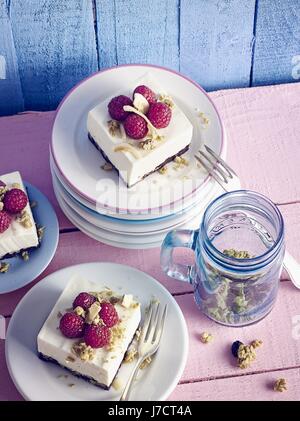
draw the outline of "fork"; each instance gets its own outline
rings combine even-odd
[[[127,401],[131,392],[132,386],[142,363],[148,358],[157,352],[159,347],[163,331],[166,316],[167,312],[167,305],[165,305],[161,315],[160,308],[160,304],[158,303],[151,302],[143,324],[140,336],[138,341],[137,352],[138,358],[135,366],[129,378],[127,383],[121,396],[120,401]]]
[[[237,185],[240,186],[240,182],[239,178],[233,169],[217,154],[209,147],[205,145],[206,152],[201,151],[203,150],[197,151],[199,155],[195,155],[196,160],[201,164],[214,179],[222,187],[225,192],[231,191],[235,189]],[[285,251],[283,266],[290,278],[292,282],[296,288],[300,289],[300,266],[293,256],[292,257],[288,251]]]

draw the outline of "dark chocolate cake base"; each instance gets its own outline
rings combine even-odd
[[[174,160],[177,156],[181,156],[183,154],[188,151],[190,145],[187,145],[187,146],[177,153],[166,159],[163,163],[158,166],[152,171],[144,175],[142,179],[138,181],[141,181],[150,175],[164,167],[165,165]],[[119,175],[119,170],[114,166],[105,153],[99,146],[90,134],[91,133],[88,133],[88,137],[91,142],[97,149],[102,155],[105,160],[111,165],[112,165],[113,169],[117,171]],[[139,182],[136,183],[130,186],[127,184],[128,188],[132,187]]]
[[[94,379],[88,376],[83,375],[63,365],[62,365],[57,361],[51,357],[47,356],[40,352],[38,352],[38,357],[42,360],[44,361],[53,363],[61,367],[69,372],[75,376],[84,380],[96,386],[105,390],[109,390],[119,371],[125,357],[127,351],[133,342],[135,335],[136,331],[135,331],[127,349],[124,354],[123,359],[110,385],[108,386],[104,384],[99,383]]]
[[[69,372],[73,375],[79,378],[83,379],[96,386],[106,390],[110,390],[109,389],[111,385],[108,386],[103,384],[99,383],[92,378],[88,376],[83,375],[67,367],[62,365],[56,361],[56,360],[51,357],[46,356],[43,354],[39,352],[38,355],[40,359],[44,361],[53,363],[61,367]]]

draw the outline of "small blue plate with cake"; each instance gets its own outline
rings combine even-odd
[[[14,291],[30,283],[40,275],[50,263],[55,253],[57,247],[59,235],[59,230],[58,221],[54,209],[46,197],[36,188],[30,184],[22,181],[20,173],[16,171],[5,175],[0,176],[0,294],[2,294]]]

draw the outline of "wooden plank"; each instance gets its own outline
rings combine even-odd
[[[180,70],[209,90],[224,88],[241,87],[249,86],[250,80],[253,40],[253,27],[255,7],[255,0],[244,2],[238,0],[226,1],[210,0],[182,0],[180,10]]]
[[[299,234],[300,222],[300,204],[299,203],[292,205],[278,206],[283,216],[285,224],[285,229],[286,247],[289,252],[293,255],[298,262],[300,262],[300,238]]]
[[[34,284],[47,275],[57,270],[70,265],[93,261],[110,261],[118,263],[130,265],[146,272],[158,280],[173,294],[184,294],[192,291],[192,287],[188,284],[173,280],[164,275],[160,268],[160,249],[158,248],[147,250],[127,250],[111,247],[98,242],[78,232],[70,232],[61,234],[58,248],[55,257],[43,274],[33,283],[26,287],[10,294],[0,295],[0,314],[11,315],[20,299]],[[286,240],[287,248],[296,259],[300,262],[300,241],[297,229],[294,228],[299,225],[300,215],[300,204],[296,204],[280,207],[286,222]],[[187,263],[192,264],[191,253],[180,250],[180,258]],[[284,272],[281,279],[285,280],[288,279]]]
[[[132,266],[149,274],[160,282],[172,293],[178,294],[187,292],[192,290],[191,285],[178,281],[172,280],[162,273],[160,266],[160,248],[145,250],[126,250],[105,245],[94,240],[79,232],[73,232],[71,233],[65,233],[60,235],[59,245],[53,260],[41,276],[35,281],[26,287],[14,292],[0,296],[0,314],[8,316],[12,314],[17,304],[26,292],[36,283],[41,279],[53,272],[62,268],[72,265],[86,262],[101,261],[107,261]]]
[[[23,2],[16,0],[11,0],[10,13],[18,60],[26,110],[31,109],[46,110],[55,108],[66,92],[80,80],[97,70],[97,59],[92,7],[92,2],[88,0],[75,0],[71,1],[65,0],[34,0],[27,2],[25,8]]]
[[[97,31],[98,37],[99,64],[101,68],[109,67],[114,65],[128,63],[145,63],[156,64],[176,69],[178,69],[179,62],[178,39],[178,0],[165,0],[161,1],[145,0],[141,2],[134,0],[120,0],[112,2],[111,0],[96,0]]]
[[[300,23],[299,0],[258,0],[256,28],[256,37],[254,51],[253,78],[252,85],[261,85],[290,82],[300,79],[300,62],[299,49],[300,33],[299,31]]]
[[[2,118],[0,120],[1,143],[5,141],[5,147],[1,151],[1,174],[19,170],[25,180],[31,183],[41,190],[49,199],[53,205],[60,221],[60,226],[64,228],[74,227],[63,214],[58,205],[55,198],[52,186],[49,163],[49,145],[54,114],[53,112],[43,113],[34,112],[21,115]]]
[[[23,400],[22,396],[19,393],[15,387],[7,369],[5,357],[5,341],[2,339],[0,339],[0,374],[1,372],[0,381],[0,401],[4,401],[11,400],[9,401]],[[9,321],[9,317],[7,323],[7,325]]]
[[[188,326],[189,336],[189,357],[181,382],[188,382],[212,379],[221,377],[240,376],[251,373],[296,367],[300,368],[299,305],[299,291],[288,282],[281,282],[277,301],[273,310],[266,318],[256,324],[242,328],[226,327],[217,324],[205,317],[198,309],[191,294],[178,296],[177,300],[183,312]],[[257,351],[257,358],[249,368],[243,370],[237,367],[236,360],[231,354],[231,344],[236,340],[248,343],[255,339],[261,339],[264,343]],[[201,343],[199,336],[203,331],[210,332],[215,340],[206,345]]]
[[[174,392],[170,395],[169,400],[180,401],[200,401],[198,400],[218,401],[298,401],[300,394],[300,385],[299,381],[300,373],[300,368],[280,371],[273,371],[260,374],[221,379],[192,383],[182,384],[178,385]],[[285,378],[288,386],[288,391],[281,393],[273,391],[274,382],[280,378]]]
[[[277,203],[286,203],[300,200],[300,187],[298,165],[300,158],[299,142],[300,130],[300,122],[298,116],[300,109],[300,82],[292,85],[285,85],[273,87],[218,91],[210,94],[219,110],[226,130],[228,141],[228,161],[236,170],[240,176],[243,186],[260,192],[268,196]],[[56,203],[51,185],[49,166],[49,144],[54,113],[32,113],[6,118],[0,118],[0,127],[1,139],[5,139],[5,147],[1,152],[2,159],[1,172],[6,172],[19,169],[27,180],[35,185],[48,195],[58,214],[61,228],[65,229],[73,227],[71,223],[63,216]],[[33,166],[32,157],[36,158]]]
[[[9,16],[9,3],[5,0],[0,0],[0,28],[1,26],[0,35],[0,116],[12,114],[23,111],[24,107],[23,98],[19,74],[18,65]]]
[[[300,83],[245,89],[220,91],[212,93],[211,97],[215,102],[224,124],[228,141],[228,161],[240,176],[243,187],[263,193],[277,203],[286,203],[300,200],[299,166],[300,158],[299,140],[300,136]]]
[[[279,377],[287,377],[289,384],[289,398],[299,394],[299,374],[300,364],[299,329],[297,325],[299,318],[299,292],[287,282],[283,282],[280,287],[279,296],[275,308],[264,320],[257,324],[243,328],[234,328],[224,327],[211,321],[201,314],[193,300],[192,294],[178,296],[177,301],[183,312],[189,329],[189,355],[186,367],[181,380],[182,384],[171,398],[179,399],[179,394],[183,391],[182,398],[187,398],[188,394],[194,399],[200,397],[202,393],[206,393],[203,398],[235,398],[235,391],[247,381],[254,386],[259,384],[261,393],[265,388],[262,398],[273,397],[270,393],[270,382]],[[236,366],[236,359],[232,357],[230,349],[232,342],[238,339],[247,344],[254,339],[263,339],[263,346],[257,350],[257,359],[250,368],[242,370]],[[207,345],[202,344],[199,339],[199,334],[204,331],[212,332],[214,341]],[[251,388],[249,385],[241,395],[248,399],[258,397],[257,390],[251,392]],[[3,341],[0,341],[0,369],[3,365]],[[230,391],[222,395],[222,386],[231,383]],[[291,375],[280,370],[287,370],[292,368],[297,368],[296,374]],[[0,383],[0,392],[2,384],[9,384],[7,377],[3,375],[4,381]],[[226,383],[222,383],[226,377],[230,377]],[[211,387],[214,382],[217,388]],[[202,382],[208,383],[204,387]],[[216,396],[212,393],[216,390]]]

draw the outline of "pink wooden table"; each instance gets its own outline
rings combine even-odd
[[[170,398],[176,400],[198,400],[202,399],[235,400],[291,400],[300,399],[300,293],[283,274],[278,301],[272,313],[257,325],[238,329],[219,326],[202,316],[195,306],[190,286],[168,279],[161,271],[159,265],[159,249],[138,251],[117,249],[98,243],[82,234],[63,216],[54,197],[50,177],[48,148],[54,112],[39,113],[35,112],[0,119],[1,173],[19,169],[27,181],[35,185],[47,195],[55,207],[59,218],[61,234],[57,252],[52,262],[40,278],[65,266],[82,262],[107,260],[132,265],[154,276],[175,296],[186,318],[189,330],[190,346],[188,362],[180,382]],[[278,204],[285,218],[287,246],[290,251],[300,262],[300,88],[299,84],[221,91],[210,93],[222,116],[228,135],[228,160],[241,176],[243,186],[265,194]],[[237,339],[248,342],[256,338],[263,339],[264,345],[259,349],[257,361],[247,370],[237,368],[229,350],[232,342]],[[22,400],[11,380],[5,364],[4,341],[0,341],[0,400]],[[8,323],[18,302],[33,284],[16,292],[0,296],[0,314],[5,315]],[[285,394],[272,391],[272,384],[278,377],[285,377],[288,383],[288,390]],[[199,341],[199,334],[205,330],[213,333],[214,341],[206,346]]]

